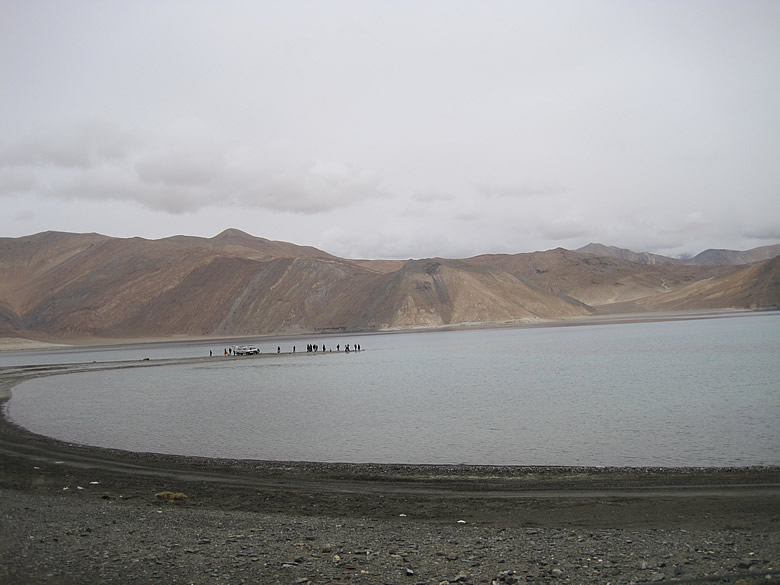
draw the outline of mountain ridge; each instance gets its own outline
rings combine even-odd
[[[736,265],[747,264],[763,260],[767,260],[780,255],[780,244],[763,246],[743,251],[720,249],[707,249],[690,258],[673,258],[647,252],[636,252],[623,248],[595,243],[590,243],[578,249],[575,252],[588,253],[598,256],[609,257],[624,259],[641,264],[674,263],[703,265]]]
[[[230,228],[211,238],[176,236],[155,240],[48,231],[19,238],[0,238],[0,335],[46,339],[256,335],[532,323],[581,317],[629,303],[639,311],[711,308],[770,308],[780,306],[780,259],[774,258],[750,264],[703,265],[630,254],[613,247],[589,245],[590,252],[555,249],[533,253],[482,255],[464,259],[356,260],[340,258],[316,248],[261,238]],[[752,257],[749,251],[717,256],[730,259]],[[772,246],[758,252],[769,255]]]

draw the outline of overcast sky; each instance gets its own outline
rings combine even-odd
[[[573,250],[590,242],[673,255],[717,248],[744,249],[780,242],[780,0],[767,0],[386,1],[0,0],[0,236],[15,237],[50,230],[157,238],[180,234],[210,237],[231,226],[261,237],[309,245],[349,258],[465,257],[490,252],[529,252],[562,246]]]

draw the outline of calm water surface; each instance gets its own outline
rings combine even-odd
[[[716,319],[590,326],[396,334],[313,339],[317,344],[362,343],[364,352],[305,354],[305,340],[284,341],[285,352],[296,342],[296,355],[224,359],[219,345],[211,362],[75,374],[30,380],[15,388],[6,410],[12,420],[36,432],[69,441],[131,450],[233,458],[316,461],[528,465],[738,466],[780,463],[780,317],[776,314],[754,314]],[[171,357],[208,354],[208,343],[167,345]],[[258,344],[266,351],[276,350],[277,340]]]

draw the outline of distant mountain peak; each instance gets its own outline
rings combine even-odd
[[[638,253],[630,250],[602,244],[598,243],[590,243],[585,246],[576,250],[576,252],[592,254],[598,256],[616,258],[633,262],[639,264],[648,264],[650,265],[662,263],[674,263],[679,261],[668,257],[644,252]]]
[[[720,249],[709,249],[702,252],[692,258],[678,259],[646,252],[637,253],[630,250],[597,243],[590,243],[574,251],[575,252],[620,259],[642,264],[677,263],[700,265],[739,265],[752,263],[773,258],[780,255],[780,244],[759,247],[743,251]]]
[[[227,228],[217,235],[212,238],[212,240],[217,241],[239,238],[242,239],[255,239],[255,237],[243,231],[236,228]]]
[[[699,265],[733,265],[748,264],[777,257],[780,253],[780,244],[764,246],[745,251],[738,251],[722,249],[709,249],[700,253],[687,262]]]

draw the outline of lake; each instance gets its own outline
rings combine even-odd
[[[756,313],[708,319],[563,327],[519,328],[246,340],[268,353],[297,346],[295,355],[224,358],[224,345],[208,341],[22,352],[26,360],[44,359],[49,363],[127,359],[205,356],[211,348],[215,358],[190,364],[79,373],[29,380],[16,387],[5,411],[11,420],[35,432],[72,442],[137,451],[232,458],[340,462],[526,465],[647,466],[735,466],[780,465],[780,314]],[[306,353],[308,343],[325,344],[333,352]],[[364,351],[343,353],[343,343],[360,343]],[[0,364],[15,358],[6,354]]]

